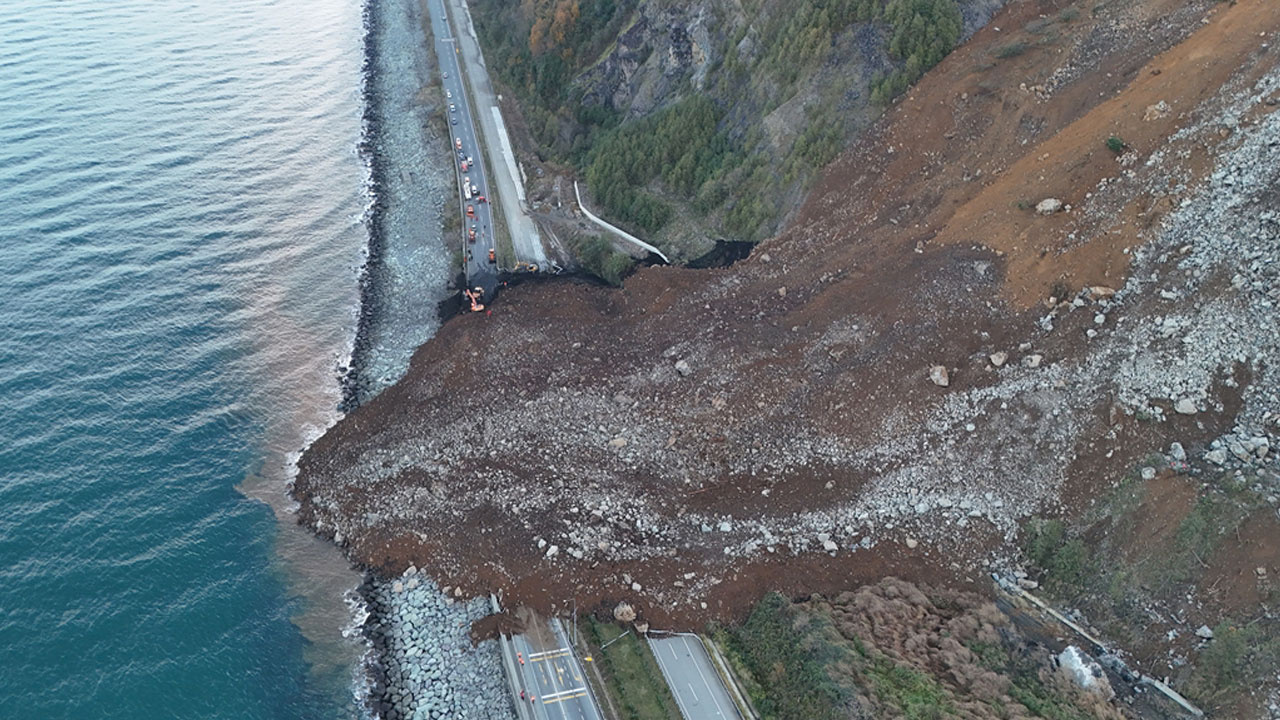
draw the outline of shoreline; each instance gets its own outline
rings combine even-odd
[[[362,11],[364,49],[361,67],[361,93],[363,102],[361,136],[356,151],[368,170],[368,190],[372,199],[364,220],[368,234],[365,257],[358,280],[359,302],[356,330],[348,363],[339,369],[341,398],[338,410],[345,415],[358,407],[364,399],[361,393],[367,389],[364,373],[371,344],[370,328],[379,308],[379,296],[376,290],[377,272],[382,263],[385,241],[383,222],[385,214],[384,181],[386,174],[385,163],[377,151],[380,138],[381,100],[372,87],[372,78],[377,69],[380,36],[377,13],[373,7],[374,0],[364,0]]]
[[[400,0],[384,6],[365,0],[361,9],[364,48],[361,66],[361,135],[356,150],[367,170],[369,201],[363,221],[368,237],[358,279],[359,305],[349,360],[338,368],[341,416],[347,416],[376,395],[386,383],[386,366],[397,359],[396,347],[388,347],[386,334],[401,331],[416,318],[405,318],[398,304],[397,273],[412,265],[410,272],[434,286],[431,263],[434,239],[429,228],[418,234],[418,217],[406,217],[405,208],[425,199],[428,224],[431,204],[437,201],[432,174],[436,164],[450,162],[437,137],[424,127],[421,148],[406,139],[404,122],[393,122],[385,115],[400,100],[405,88],[380,84],[385,74],[404,71],[398,63],[419,61],[417,79],[426,87],[437,70],[430,57],[430,26],[419,21],[429,9],[419,0]],[[489,717],[505,717],[506,697],[486,679],[502,677],[495,645],[471,647],[453,635],[466,638],[484,600],[449,596],[429,579],[391,577],[347,555],[341,538],[315,534],[336,544],[362,578],[350,596],[350,633],[359,635],[366,647],[351,691],[367,717],[395,719],[419,716],[424,710],[432,716],[454,716],[461,711],[481,709]],[[439,326],[450,316],[447,303],[457,297],[446,293],[453,277],[444,277],[438,291],[445,296],[425,310]],[[408,40],[423,56],[384,57],[384,53],[396,53]],[[448,668],[467,668],[470,685],[457,682]],[[398,162],[392,153],[403,150],[418,161]],[[409,188],[420,195],[410,198],[405,191]]]

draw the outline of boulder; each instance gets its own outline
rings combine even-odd
[[[687,376],[691,374],[692,370],[689,364],[685,360],[681,359],[675,363],[675,368],[680,375]]]
[[[1046,198],[1037,203],[1036,208],[1036,212],[1041,215],[1051,215],[1061,210],[1063,206],[1063,202],[1056,198]]]
[[[623,623],[631,623],[636,619],[637,614],[634,608],[629,604],[625,602],[621,602],[614,608],[613,615],[617,621]]]
[[[1008,353],[1001,351],[1000,352],[996,352],[989,355],[989,360],[992,366],[999,368],[1005,364],[1008,358]]]
[[[943,387],[949,386],[949,374],[947,368],[941,365],[935,365],[930,368],[929,375],[929,379],[936,385]]]
[[[1174,406],[1174,410],[1179,414],[1188,415],[1193,415],[1197,413],[1197,408],[1194,402],[1188,398],[1182,398],[1177,400]]]
[[[1106,700],[1112,699],[1115,694],[1101,665],[1076,646],[1070,645],[1058,655],[1059,668],[1065,677],[1083,689],[1097,694]]]
[[[1170,114],[1171,109],[1168,103],[1161,99],[1160,101],[1145,108],[1143,116],[1143,120],[1147,122],[1165,118]]]

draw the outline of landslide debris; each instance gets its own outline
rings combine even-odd
[[[501,590],[510,602],[544,608],[572,593],[581,607],[628,602],[650,622],[692,624],[744,614],[764,588],[829,594],[888,575],[965,585],[1021,562],[1020,533],[1030,516],[1077,518],[1152,453],[1253,478],[1264,501],[1278,493],[1280,330],[1275,322],[1280,282],[1280,75],[1270,39],[1280,28],[1280,5],[1260,0],[1225,3],[1142,0],[1126,3],[1013,3],[919,83],[876,127],[834,162],[787,230],[729,269],[644,268],[616,291],[566,282],[511,289],[493,315],[457,318],[419,351],[405,379],[338,423],[303,455],[296,487],[300,520],[338,542],[359,562],[392,573],[416,563],[444,585]],[[1054,42],[1032,41],[1045,18],[1054,18]],[[1237,716],[1260,716],[1268,688]],[[1034,211],[1046,197],[1063,202],[1052,215]],[[934,366],[946,370],[946,386],[930,380]],[[1119,156],[1106,145],[1111,136],[1125,138]]]

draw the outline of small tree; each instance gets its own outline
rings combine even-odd
[[[1119,137],[1113,135],[1108,138],[1105,144],[1108,149],[1117,155],[1123,152],[1126,147],[1126,143]]]

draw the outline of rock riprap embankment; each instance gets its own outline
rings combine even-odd
[[[371,612],[368,634],[383,663],[370,696],[373,711],[383,720],[422,720],[472,718],[514,720],[501,663],[499,646],[495,640],[486,640],[473,647],[469,635],[471,624],[490,613],[486,599],[456,600],[411,567],[398,580],[373,582],[368,597]]]

